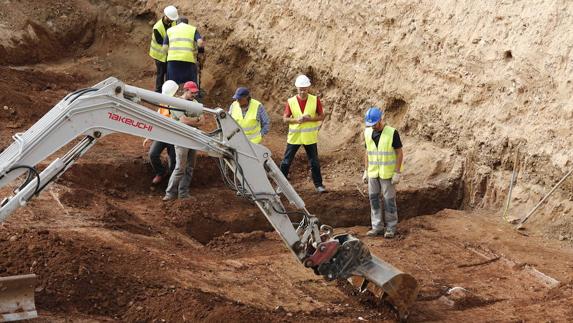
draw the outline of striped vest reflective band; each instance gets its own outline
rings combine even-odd
[[[163,49],[163,44],[159,44],[155,38],[154,30],[157,30],[164,39],[166,35],[166,30],[161,19],[155,23],[153,27],[150,46],[149,55],[153,58],[161,62],[165,62],[167,58],[167,53]],[[175,26],[175,22],[172,22],[171,26]]]
[[[248,109],[244,117],[243,116],[242,111],[240,105],[238,101],[234,101],[231,107],[231,115],[241,127],[250,141],[257,144],[262,141],[261,131],[261,127],[259,122],[257,119],[258,110],[261,103],[256,100],[251,98]]]
[[[396,154],[392,145],[395,128],[385,126],[382,132],[377,146],[372,138],[373,128],[369,127],[365,128],[364,134],[368,157],[368,177],[373,178],[390,179],[393,175],[396,167]]]
[[[289,144],[302,145],[308,145],[317,143],[318,139],[318,134],[320,127],[320,121],[315,121],[311,122],[305,122],[301,124],[289,124],[289,131],[287,141]],[[304,112],[305,115],[312,117],[316,117],[317,101],[317,97],[309,94],[307,100]],[[303,115],[296,96],[294,96],[288,100],[288,102],[293,118],[299,118]]]
[[[169,107],[166,105],[161,104],[159,105],[163,107],[161,107],[156,111],[160,113],[160,114],[167,117],[171,117],[171,110],[170,110],[167,108],[162,108],[165,107]]]
[[[169,46],[167,56],[167,61],[181,61],[195,63],[196,61],[196,47],[194,37],[195,37],[196,27],[183,23],[181,23],[173,27],[172,27],[167,30],[167,35],[169,39]]]

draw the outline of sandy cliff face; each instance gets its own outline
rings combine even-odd
[[[322,95],[330,114],[321,133],[323,149],[335,149],[348,145],[359,145],[363,113],[372,104],[386,107],[388,121],[410,139],[406,141],[408,154],[416,154],[421,141],[428,141],[439,147],[448,149],[464,160],[465,206],[500,207],[505,197],[516,152],[520,152],[518,185],[513,202],[518,217],[536,203],[573,165],[571,158],[573,150],[573,106],[571,102],[573,71],[572,49],[573,5],[570,1],[417,1],[205,1],[191,4],[179,1],[182,11],[187,12],[209,39],[209,65],[203,83],[221,95],[238,84],[247,84],[279,115],[285,98],[293,94],[292,81],[298,73],[307,73],[313,78],[315,91]],[[545,213],[567,218],[572,214],[573,183],[573,179],[565,182],[553,200],[557,202],[544,208]],[[166,1],[148,1],[147,6],[154,9],[165,5]]]

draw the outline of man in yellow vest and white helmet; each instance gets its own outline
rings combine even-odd
[[[167,78],[174,81],[178,84],[182,84],[188,81],[193,81],[200,87],[197,78],[197,65],[198,55],[204,55],[204,42],[196,27],[189,24],[187,18],[182,17],[178,19],[177,25],[169,29],[163,43],[163,48],[167,53]]]
[[[322,179],[317,147],[318,135],[321,123],[325,116],[321,103],[318,97],[308,93],[311,83],[309,78],[304,75],[299,75],[296,79],[295,84],[298,94],[288,99],[283,116],[283,122],[289,124],[289,129],[285,154],[280,166],[282,172],[287,178],[289,172],[290,166],[300,146],[304,146],[311,168],[312,178],[317,192],[322,193],[326,192]]]
[[[400,181],[403,158],[402,143],[399,134],[397,130],[385,124],[383,112],[379,107],[373,107],[366,111],[364,136],[366,149],[365,159],[365,170],[363,176],[364,183],[368,183],[369,196],[371,207],[371,217],[372,229],[366,233],[369,236],[375,236],[383,234],[385,238],[392,238],[395,236],[398,219],[396,200],[396,191],[395,187]],[[380,197],[381,193],[384,199],[384,221],[382,218],[382,213]],[[383,227],[385,222],[386,228]]]
[[[167,73],[167,52],[164,51],[163,46],[164,39],[169,28],[176,25],[176,20],[179,18],[177,10],[174,6],[169,6],[164,9],[164,16],[154,24],[151,39],[149,54],[155,61],[157,72],[156,74],[155,91],[161,93],[163,84]]]
[[[241,127],[250,141],[257,144],[261,143],[262,139],[270,130],[270,119],[262,103],[252,98],[248,89],[244,87],[238,87],[233,97],[235,100],[231,105],[229,109],[229,113],[237,122]]]

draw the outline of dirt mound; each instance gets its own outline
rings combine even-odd
[[[85,54],[87,49],[95,45],[94,51],[111,49],[115,46],[110,44],[110,39],[116,39],[134,27],[132,20],[144,17],[149,17],[150,12],[143,9],[140,1],[109,1],[105,3],[83,0],[77,1],[63,0],[40,2],[27,0],[19,1],[17,6],[8,1],[0,3],[0,34],[2,38],[0,42],[0,65],[22,65],[48,62]]]
[[[180,289],[170,291],[166,293],[160,294],[143,302],[139,306],[130,308],[123,317],[126,321],[134,322],[149,321],[184,322],[252,322],[253,320],[272,321],[279,321],[274,314],[221,297],[215,294],[207,293],[194,289],[189,289],[181,290]]]
[[[43,71],[41,68],[30,68],[16,69],[0,66],[0,120],[2,120],[2,127],[0,127],[0,147],[7,145],[13,133],[20,131],[30,125],[41,117],[69,92],[81,87],[85,80],[82,76],[72,73],[59,73]]]
[[[156,233],[152,226],[136,215],[123,208],[107,203],[106,204],[102,216],[97,219],[102,221],[105,227],[114,230],[119,230],[142,235],[151,235]]]
[[[166,214],[171,218],[170,222],[179,227],[184,227],[188,235],[200,242],[205,244],[215,237],[220,236],[227,232],[235,233],[248,232],[259,230],[270,231],[272,228],[264,216],[258,212],[255,205],[243,200],[236,196],[233,192],[226,189],[222,191],[215,189],[192,196],[189,200],[183,201],[178,201],[167,206]],[[190,207],[194,208],[193,212],[190,212]]]
[[[0,266],[5,275],[19,274],[33,272],[39,276],[39,282],[36,289],[36,299],[39,307],[50,311],[79,312],[98,315],[117,316],[123,311],[130,301],[140,299],[144,293],[145,288],[153,285],[152,281],[157,281],[157,278],[140,269],[152,264],[153,260],[145,259],[119,249],[102,241],[86,235],[68,232],[64,234],[47,230],[35,231],[22,231],[12,232],[0,231],[0,243],[1,249]]]
[[[64,205],[69,206],[75,208],[84,209],[88,208],[93,205],[94,201],[96,197],[92,191],[85,189],[80,188],[76,188],[65,192],[60,196],[60,200]]]
[[[16,6],[7,1],[0,4],[0,12],[7,13],[1,15],[0,19],[4,24],[0,26],[0,34],[4,35],[0,45],[0,65],[18,65],[31,64],[70,56],[80,49],[85,49],[92,44],[96,36],[97,14],[93,7],[88,5],[88,1],[61,1],[35,2],[33,6],[29,1],[23,1]]]
[[[274,233],[266,233],[262,231],[256,231],[245,233],[232,233],[228,231],[222,235],[216,237],[209,241],[206,246],[209,250],[221,253],[230,258],[242,256],[240,255],[246,256],[257,253],[258,254],[264,241],[266,240],[275,238]]]
[[[61,179],[62,183],[74,188],[78,188],[94,192],[102,192],[108,195],[123,199],[127,198],[128,195],[144,192],[149,190],[150,177],[152,177],[149,163],[141,158],[120,161],[114,165],[101,163],[82,163],[76,164],[69,170],[65,174]]]

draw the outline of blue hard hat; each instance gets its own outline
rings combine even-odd
[[[247,88],[243,87],[238,87],[233,97],[232,98],[236,100],[240,98],[249,96],[250,94],[249,90]]]
[[[382,119],[383,112],[380,108],[376,107],[372,107],[367,110],[367,111],[365,115],[365,123],[367,127],[369,127],[373,126]]]

